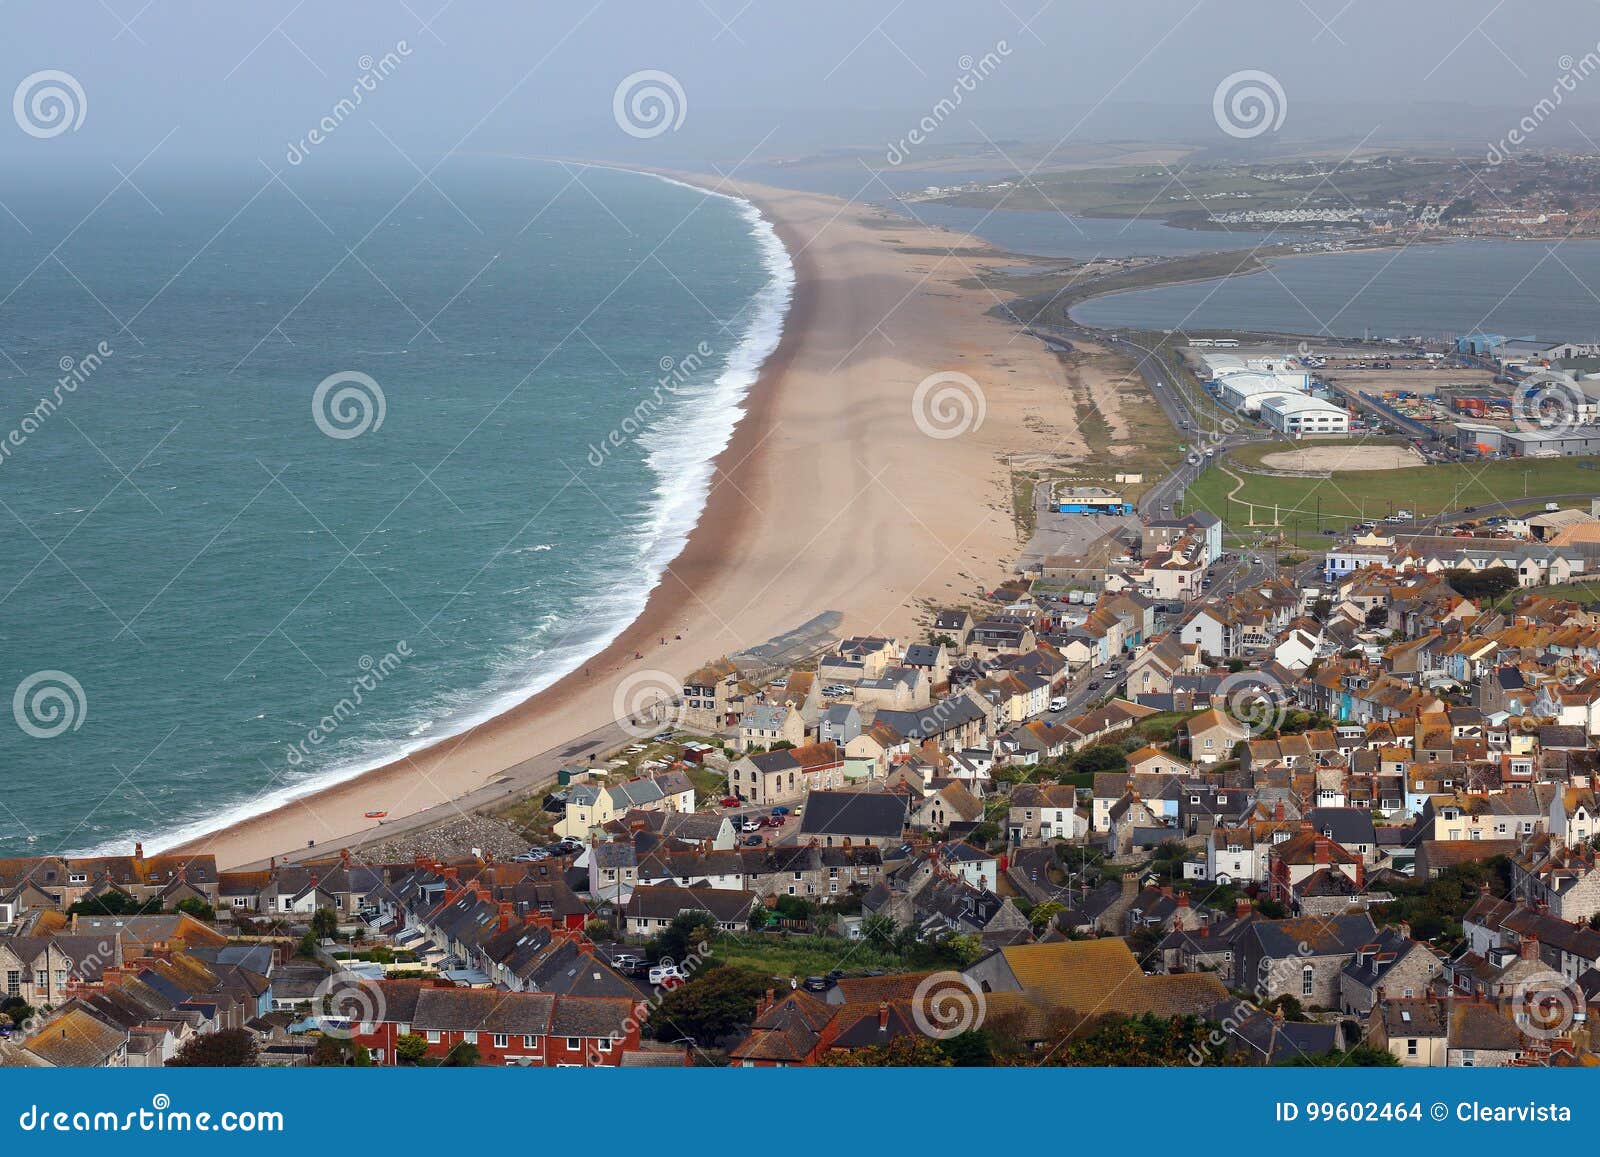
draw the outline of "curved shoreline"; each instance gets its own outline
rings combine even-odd
[[[184,846],[186,852],[212,852],[224,868],[266,863],[270,856],[325,856],[342,847],[356,848],[469,812],[495,809],[545,791],[559,770],[633,741],[615,722],[635,681],[644,676],[675,688],[705,662],[767,641],[829,611],[843,616],[844,632],[920,638],[929,605],[966,600],[1002,579],[1019,545],[1011,507],[1008,456],[1020,452],[1083,453],[1073,392],[1058,358],[986,311],[992,300],[973,283],[974,272],[1000,260],[978,240],[917,227],[888,233],[873,210],[827,196],[750,184],[716,185],[754,202],[782,239],[795,267],[795,286],[782,336],[746,397],[745,413],[715,464],[714,484],[692,534],[633,624],[578,671],[501,715],[447,742]],[[954,437],[935,437],[917,403],[919,383],[948,370],[971,374],[988,399],[985,420]],[[389,813],[379,832],[367,812]]]
[[[781,330],[777,345],[764,357],[754,380],[735,403],[734,425],[726,447],[710,459],[709,489],[695,520],[686,531],[682,547],[664,563],[637,615],[619,628],[610,641],[544,687],[502,711],[381,762],[299,790],[252,812],[197,833],[172,832],[170,847],[160,838],[146,842],[153,852],[195,853],[243,834],[261,820],[300,806],[312,810],[319,801],[329,801],[389,776],[413,771],[418,763],[453,751],[478,738],[495,735],[531,714],[560,710],[575,694],[591,685],[584,672],[628,661],[651,640],[665,637],[675,616],[690,602],[694,578],[706,574],[717,565],[718,549],[700,530],[713,518],[725,533],[739,530],[749,514],[733,489],[718,484],[760,445],[756,431],[764,426],[771,409],[773,385],[815,296],[799,241],[751,197],[740,196],[662,172],[606,166],[673,184],[749,207],[775,234],[790,264],[788,299],[779,322]],[[669,576],[680,580],[674,587]]]

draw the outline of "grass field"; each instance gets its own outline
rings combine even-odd
[[[902,963],[897,955],[884,952],[861,941],[852,942],[833,937],[757,932],[718,935],[711,947],[710,955],[719,961],[755,968],[785,982],[790,978],[824,974],[836,968],[848,971],[876,967],[888,969],[901,967]]]
[[[1241,533],[1274,525],[1316,537],[1319,505],[1322,527],[1341,529],[1358,520],[1379,519],[1399,509],[1408,509],[1421,518],[1474,506],[1480,515],[1526,511],[1545,496],[1590,494],[1600,490],[1600,459],[1588,457],[1547,460],[1528,459],[1439,465],[1399,470],[1336,472],[1328,479],[1265,476],[1240,472],[1234,477],[1220,467],[1208,471],[1185,492],[1184,509],[1204,509],[1222,517],[1230,530]],[[1247,448],[1240,458],[1258,460],[1263,455],[1291,447],[1280,443]]]

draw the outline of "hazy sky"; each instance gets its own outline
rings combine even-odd
[[[66,72],[80,85],[87,111],[79,128],[48,138],[0,130],[0,158],[54,163],[108,155],[129,166],[160,145],[153,167],[191,157],[281,159],[357,85],[363,58],[409,50],[316,151],[315,162],[408,155],[425,167],[446,150],[556,152],[657,160],[737,160],[752,149],[772,155],[832,145],[876,145],[952,91],[965,61],[1008,47],[1000,65],[965,97],[959,114],[939,130],[949,138],[1206,133],[1216,83],[1238,69],[1264,69],[1280,81],[1288,100],[1285,134],[1382,123],[1388,133],[1427,122],[1434,102],[1460,102],[1520,109],[1550,93],[1569,57],[1580,59],[1600,42],[1600,4],[1581,0],[1135,0],[1119,4],[1038,0],[566,0],[555,3],[445,0],[5,0],[0,96],[42,69]],[[612,99],[621,79],[642,69],[667,72],[683,91],[683,123],[658,137],[640,141],[618,129]],[[1568,95],[1562,123],[1574,107],[1600,107],[1600,73]],[[1341,122],[1327,108],[1357,104]]]

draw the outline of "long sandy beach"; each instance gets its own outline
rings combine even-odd
[[[907,224],[833,197],[738,185],[727,190],[752,199],[775,226],[794,260],[797,285],[781,343],[764,368],[730,446],[721,456],[709,502],[688,544],[652,595],[642,617],[588,666],[496,719],[424,751],[186,845],[229,868],[292,852],[330,853],[374,827],[364,812],[387,811],[389,825],[473,793],[466,806],[531,785],[561,758],[530,766],[530,757],[556,749],[575,758],[586,735],[591,749],[606,735],[618,683],[632,673],[652,669],[679,680],[708,659],[766,641],[824,611],[842,611],[847,633],[920,634],[928,604],[970,601],[981,585],[994,584],[1017,551],[1005,454],[1082,453],[1064,375],[1054,355],[985,311],[996,303],[985,291],[960,284],[982,263],[999,259],[972,238]],[[955,437],[932,437],[914,415],[913,394],[929,374],[967,374],[981,389],[983,423]]]

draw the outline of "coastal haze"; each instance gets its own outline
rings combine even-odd
[[[1475,766],[1592,746],[1588,585],[1600,520],[1600,34],[1596,5],[1157,0],[1124,11],[1060,0],[754,4],[268,3],[237,11],[177,0],[82,9],[15,0],[0,11],[12,115],[0,125],[0,691],[14,707],[0,734],[0,864],[165,854],[173,898],[195,865],[237,874],[236,908],[296,921],[322,910],[318,879],[363,868],[385,881],[340,915],[374,928],[406,914],[375,899],[415,860],[440,901],[515,853],[584,892],[568,928],[656,946],[621,883],[597,881],[654,821],[593,798],[638,782],[684,783],[705,830],[679,850],[900,849],[981,898],[941,933],[894,944],[977,994],[955,939],[1043,948],[1118,929],[1057,918],[1075,900],[1155,881],[1151,904],[1215,906],[1218,928],[1301,913],[1294,867],[1267,880],[1268,829],[1305,844],[1312,869],[1351,860],[1351,920],[1367,920],[1369,851],[1329,853],[1346,820],[1311,826],[1310,806],[1385,814],[1392,752],[1438,738]],[[1486,658],[1395,655],[1428,631],[1530,631],[1543,619],[1574,635],[1499,642],[1508,664],[1561,658],[1561,684],[1489,679]],[[1147,764],[1252,801],[1202,830],[1132,784]],[[1378,983],[1358,1010],[1307,986],[1306,1053],[1390,1048],[1330,1013],[1377,1017]],[[1230,995],[1205,962],[1167,992],[1069,1010],[1205,1016]],[[1405,904],[1433,804],[1401,783],[1383,868]],[[906,799],[892,831],[864,838],[807,793]],[[1224,821],[1261,822],[1259,878],[1224,866],[1205,835]],[[1107,936],[1112,963],[1132,991],[1170,965],[1151,944]],[[1435,984],[1465,907],[1430,937],[1384,926],[1385,952],[1426,952]],[[834,987],[833,956],[809,942],[765,978]],[[427,958],[417,934],[403,951],[471,987],[483,957]],[[303,953],[330,965],[330,930],[302,921]],[[832,934],[831,895],[786,922]],[[1356,589],[1362,568],[1392,569],[1395,590]],[[1479,580],[1501,568],[1540,605]],[[1286,988],[1250,1012],[1283,1023]],[[788,779],[755,762],[796,749]],[[1028,989],[1019,957],[994,992]],[[940,923],[905,897],[900,925]]]

